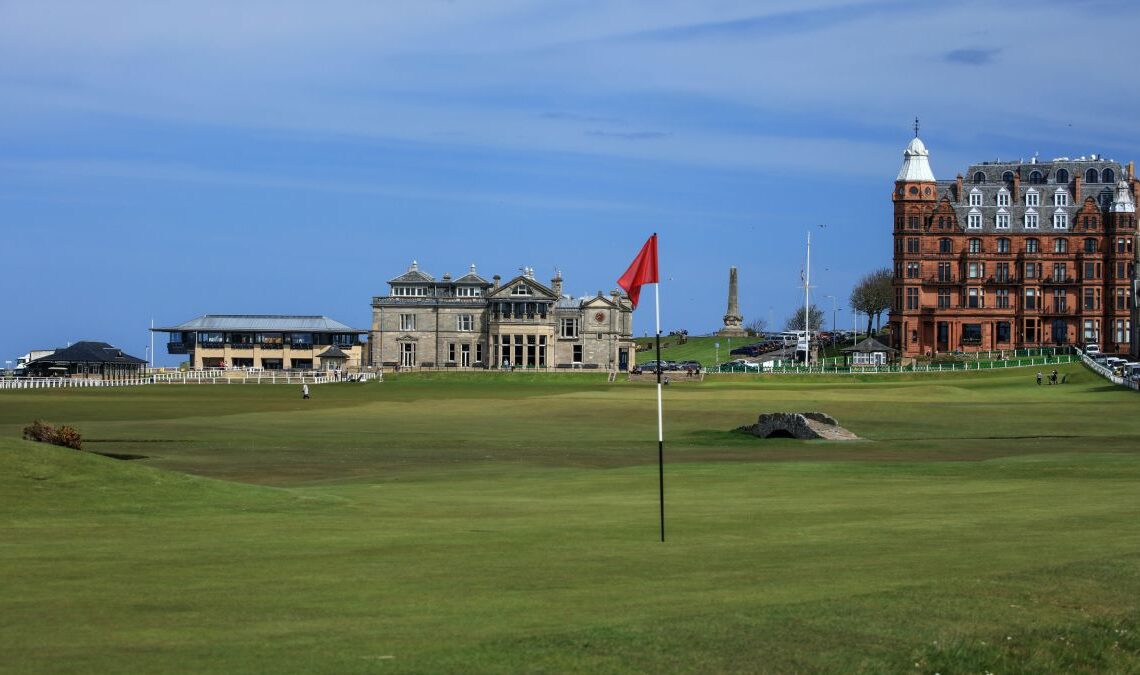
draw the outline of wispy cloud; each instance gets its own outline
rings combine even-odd
[[[652,131],[633,131],[629,132],[617,131],[608,131],[593,129],[585,132],[588,136],[626,140],[650,140],[667,138],[670,134],[664,132]]]
[[[979,48],[964,48],[962,49],[954,49],[944,54],[943,60],[950,63],[978,66],[993,63],[998,54],[1002,53],[1002,48],[991,48],[987,49]]]

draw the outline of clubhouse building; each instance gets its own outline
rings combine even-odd
[[[190,369],[337,370],[358,370],[365,363],[365,346],[360,338],[368,332],[356,329],[324,316],[250,315],[204,315],[178,325],[150,330],[169,334],[167,353],[188,356]]]
[[[536,281],[532,268],[502,284],[499,274],[488,281],[478,274],[474,265],[457,279],[446,273],[439,280],[423,271],[414,261],[406,272],[388,281],[388,295],[373,297],[370,339],[372,365],[405,368],[430,367],[481,368],[570,368],[626,370],[634,365],[635,344],[632,339],[632,306],[628,298],[617,290],[576,299],[563,294],[563,280],[559,273],[547,285]]]
[[[996,161],[974,164],[953,180],[937,180],[932,172],[926,147],[917,136],[908,145],[894,188],[894,301],[890,314],[892,346],[904,356],[927,356],[946,351],[972,351],[1094,344],[1110,355],[1135,351],[1137,235],[1136,206],[1140,191],[1131,162],[1126,166],[1097,155],[1039,161]]]

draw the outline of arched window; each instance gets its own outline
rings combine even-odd
[[[1099,175],[1096,169],[1091,168],[1086,171],[1085,178],[1085,183],[1095,183],[1099,182]]]
[[[1039,171],[1035,170],[1030,173],[1029,180],[1030,184],[1041,184],[1043,181],[1043,174]]]
[[[973,184],[984,184],[986,181],[986,177],[983,171],[977,171],[973,176]]]
[[[1012,171],[1005,171],[1002,175],[1002,181],[1007,182],[1013,182],[1014,175]]]
[[[1010,239],[1003,237],[997,240],[997,253],[1010,253]]]
[[[1064,184],[1068,183],[1070,179],[1068,170],[1062,168],[1057,170],[1055,174],[1055,182],[1059,184]]]
[[[1025,240],[1026,248],[1026,253],[1035,253],[1039,252],[1039,243],[1038,239],[1034,238],[1030,238]]]
[[[1102,181],[1100,182],[1111,184],[1115,182],[1114,171],[1110,168],[1105,168],[1102,173]]]

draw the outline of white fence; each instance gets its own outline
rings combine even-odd
[[[291,372],[287,371],[269,371],[249,373],[218,371],[172,371],[154,373],[132,378],[98,379],[92,378],[17,378],[0,380],[0,390],[13,389],[79,388],[137,386],[157,384],[321,384],[344,382],[382,381],[382,374],[369,372],[348,374],[333,374],[323,371]]]
[[[1081,359],[1085,366],[1104,377],[1115,384],[1127,387],[1140,392],[1140,381],[1135,380],[1118,376],[1108,367],[1098,363],[1085,354],[1081,354]]]

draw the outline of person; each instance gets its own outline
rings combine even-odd
[[[1043,377],[1042,373],[1041,372],[1037,372],[1036,377],[1036,381],[1037,385],[1041,385]]]
[[[310,397],[309,388],[308,384],[302,384],[302,395],[303,399],[309,399]]]
[[[1050,378],[1049,377],[1050,383],[1054,385],[1058,383],[1058,373],[1056,369],[1051,371]]]

